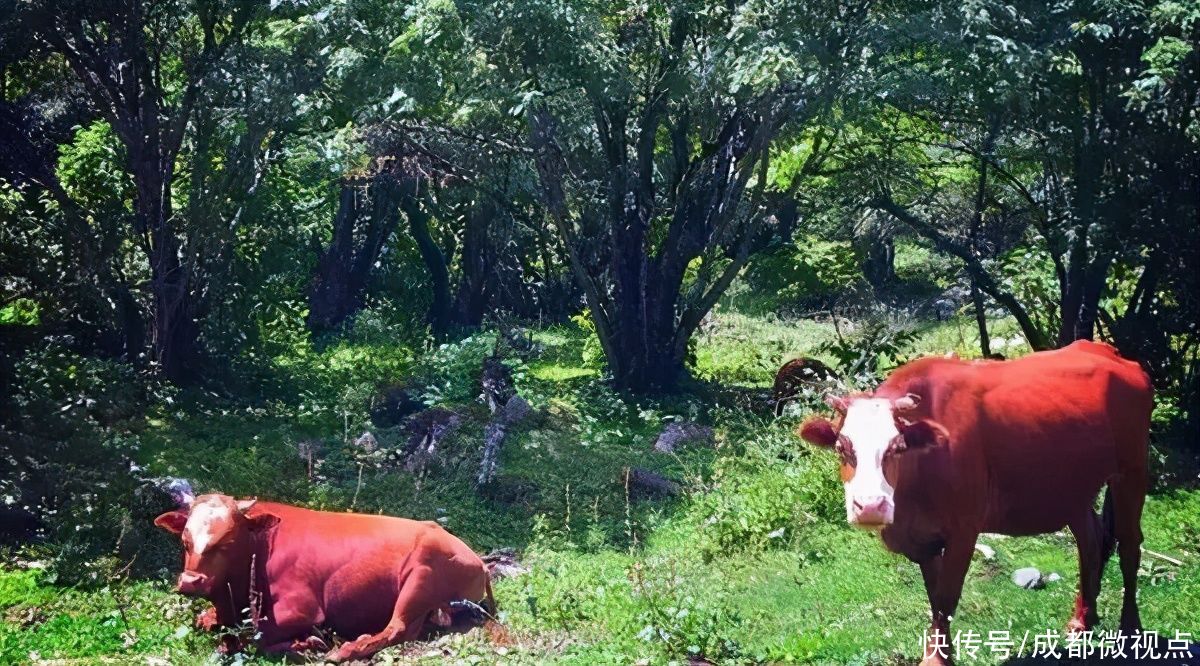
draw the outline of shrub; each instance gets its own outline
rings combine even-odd
[[[852,245],[849,241],[828,240],[813,236],[806,236],[756,259],[747,272],[747,281],[753,290],[762,293],[778,294],[779,302],[811,307],[823,307],[864,279]]]
[[[139,551],[150,528],[139,512],[141,481],[132,462],[141,444],[138,435],[128,432],[127,422],[138,417],[139,404],[155,396],[163,400],[171,397],[165,388],[144,381],[127,366],[104,360],[79,356],[52,343],[26,354],[14,367],[12,392],[13,414],[3,422],[4,453],[0,458],[0,494],[41,521],[51,557],[50,580],[75,583],[102,582],[118,561],[104,558],[119,554],[124,565]],[[155,568],[160,554],[150,549],[136,559],[138,568]]]

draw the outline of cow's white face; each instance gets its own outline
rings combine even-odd
[[[191,554],[200,557],[212,545],[227,537],[234,528],[234,507],[219,496],[211,495],[202,500],[193,504],[184,529],[184,542]]]
[[[945,428],[931,420],[898,418],[897,413],[912,412],[920,403],[920,396],[911,393],[897,399],[881,399],[868,396],[847,398],[827,397],[827,403],[842,416],[839,424],[824,418],[812,417],[801,426],[799,433],[802,438],[820,447],[836,449],[841,460],[841,477],[844,485],[847,519],[850,524],[871,529],[878,529],[893,523],[895,511],[895,490],[884,470],[894,465],[894,457],[911,450],[947,443],[950,438]]]
[[[190,506],[182,510],[167,512],[156,519],[155,524],[180,536],[184,550],[184,566],[176,589],[185,594],[208,596],[226,579],[232,567],[239,566],[238,562],[248,542],[247,538],[251,530],[269,523],[264,517],[249,519],[245,515],[255,500],[237,501],[228,496],[213,494],[199,497]]]
[[[854,525],[870,528],[878,528],[890,524],[894,518],[894,489],[885,476],[883,467],[885,459],[900,433],[897,427],[892,401],[885,399],[863,398],[849,402],[839,436],[839,446],[843,451],[843,475],[847,520]],[[844,469],[848,464],[853,471]]]

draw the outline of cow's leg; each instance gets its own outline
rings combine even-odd
[[[941,561],[942,557],[940,553],[918,563],[919,564],[923,578],[929,604],[932,610],[935,602],[935,594],[938,575],[941,565]]]
[[[1099,518],[1089,506],[1078,518],[1072,521],[1068,525],[1076,541],[1079,560],[1079,586],[1073,615],[1067,626],[1067,631],[1072,633],[1090,630],[1098,620],[1096,606],[1100,585],[1103,566],[1102,550],[1103,527]]]
[[[1143,537],[1141,526],[1141,518],[1146,492],[1145,474],[1124,474],[1110,483],[1109,492],[1113,494],[1114,529],[1118,544],[1118,551],[1124,586],[1120,628],[1122,632],[1130,633],[1141,631],[1141,625],[1137,602],[1137,580]]]
[[[339,662],[367,658],[386,647],[417,638],[422,629],[429,614],[441,605],[431,595],[432,570],[427,566],[418,566],[412,569],[401,585],[391,620],[382,631],[374,635],[365,634],[343,644],[335,651],[326,656],[329,661]]]
[[[319,605],[310,593],[298,593],[282,597],[272,605],[271,612],[260,621],[256,629],[259,636],[258,643],[263,652],[270,654],[284,654],[327,649],[323,641],[313,635],[314,629],[324,621],[324,615]]]
[[[959,601],[964,581],[974,550],[975,534],[968,537],[948,540],[936,568],[930,571],[933,575],[934,590],[931,595],[931,625],[926,638],[925,652],[920,666],[937,666],[950,663],[952,654],[949,624]],[[927,584],[930,580],[927,573],[926,578]]]

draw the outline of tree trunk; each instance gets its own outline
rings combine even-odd
[[[200,357],[198,324],[195,318],[191,288],[191,267],[181,262],[181,244],[172,225],[171,194],[172,166],[161,163],[169,157],[162,156],[158,141],[151,140],[142,144],[140,152],[129,151],[137,195],[135,204],[136,224],[149,238],[152,299],[153,303],[152,340],[153,358],[161,373],[172,382],[186,383],[196,379]]]
[[[307,319],[308,327],[315,333],[333,330],[341,326],[360,306],[360,295],[354,286],[356,282],[350,274],[354,261],[354,229],[359,217],[359,185],[349,182],[342,185],[338,208],[333,223],[332,243],[320,255],[309,289],[309,313]]]
[[[313,333],[331,331],[343,326],[363,305],[369,278],[387,240],[393,234],[399,218],[397,202],[402,196],[403,187],[391,173],[379,173],[368,181],[354,180],[343,183],[329,247],[321,253],[309,287],[309,313],[307,323]]]
[[[971,282],[971,297],[973,302],[978,330],[979,330],[981,354],[985,358],[991,356],[990,345],[990,341],[987,326],[985,304],[985,300],[982,293],[978,287],[976,282],[972,277]]]
[[[484,200],[472,210],[468,216],[464,235],[461,259],[462,273],[458,286],[454,309],[455,323],[461,326],[476,328],[480,326],[491,295],[489,287],[489,274],[494,263],[493,251],[489,242],[489,229],[497,212],[495,204]]]
[[[883,289],[895,282],[894,253],[894,242],[891,237],[880,233],[880,229],[874,228],[861,240],[864,278],[876,289]]]
[[[429,223],[432,216],[419,200],[415,184],[401,195],[400,204],[407,219],[410,231],[416,243],[429,277],[432,294],[432,300],[428,314],[428,319],[433,337],[438,340],[445,339],[451,327],[451,314],[452,306],[449,271],[444,254],[432,236]]]

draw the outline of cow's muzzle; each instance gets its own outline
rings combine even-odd
[[[178,592],[185,595],[196,596],[204,596],[209,592],[210,584],[210,580],[208,576],[204,574],[195,572],[185,571],[179,577],[177,587]]]
[[[885,526],[892,522],[894,509],[890,500],[884,496],[855,498],[852,502],[852,521],[855,525],[866,528],[877,528]]]

